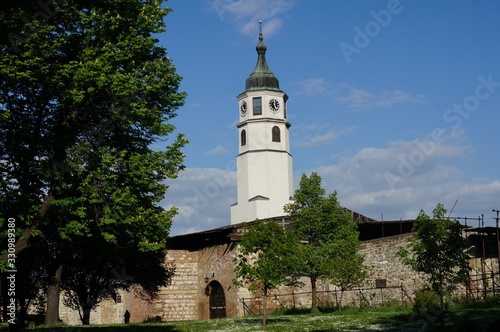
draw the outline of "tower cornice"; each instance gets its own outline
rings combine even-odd
[[[257,150],[249,150],[238,154],[238,157],[241,156],[248,154],[259,153],[265,152],[282,153],[292,157],[291,153],[285,150],[269,149],[259,149]]]
[[[245,126],[249,123],[267,122],[280,123],[285,123],[286,127],[289,128],[291,127],[291,123],[284,119],[265,117],[267,118],[255,118],[246,120],[241,122],[236,125],[237,128],[240,128]]]

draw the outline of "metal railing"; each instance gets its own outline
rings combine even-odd
[[[349,290],[345,290],[342,295],[342,306],[361,306],[366,305],[371,306],[382,306],[388,304],[395,304],[400,305],[413,304],[413,299],[408,293],[404,286],[389,286],[381,288],[357,288]],[[310,307],[312,291],[297,292],[293,291],[288,293],[277,292],[273,293],[268,296],[268,310],[289,309],[306,308]],[[341,289],[317,291],[317,302],[319,307],[338,307],[340,303]],[[262,302],[263,298],[260,296],[252,297],[240,298],[239,301],[243,306],[244,315],[250,315],[256,313],[260,313],[262,309]]]

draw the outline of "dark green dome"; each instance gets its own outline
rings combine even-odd
[[[268,66],[265,58],[265,54],[267,49],[263,41],[262,29],[260,29],[259,38],[259,42],[256,48],[258,55],[257,63],[255,68],[249,76],[246,81],[246,87],[245,91],[260,90],[274,90],[281,91],[279,88],[279,81],[275,75],[271,71]]]

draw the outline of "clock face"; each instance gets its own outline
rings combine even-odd
[[[274,99],[271,99],[269,102],[269,107],[272,112],[275,113],[279,112],[280,108],[280,104],[279,104],[278,100]]]
[[[247,111],[248,105],[247,107],[247,102],[245,101],[243,101],[240,106],[240,112],[241,116],[245,116]]]

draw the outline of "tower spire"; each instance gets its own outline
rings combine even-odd
[[[263,40],[262,27],[262,20],[259,20],[259,41],[262,41]]]
[[[253,71],[249,76],[246,81],[246,87],[245,91],[266,89],[271,90],[281,91],[279,88],[279,82],[275,75],[272,73],[267,64],[265,56],[267,49],[263,41],[262,24],[262,20],[259,20],[259,42],[256,48],[258,55],[257,64]]]

